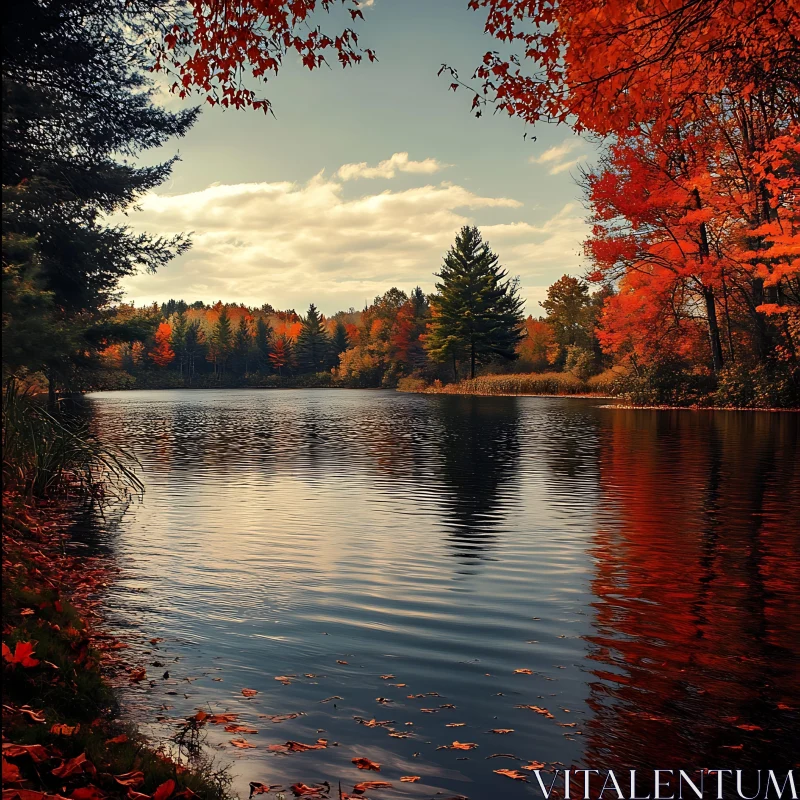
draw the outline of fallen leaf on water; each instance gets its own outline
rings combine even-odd
[[[348,665],[349,662],[348,662],[344,660],[337,660],[336,663],[339,664],[344,665]]]
[[[249,782],[250,792],[250,798],[254,795],[258,794],[269,793],[271,786],[258,782]]]
[[[294,674],[290,676],[275,676],[274,680],[278,681],[285,685],[290,685],[292,678],[296,677]]]
[[[402,776],[400,779],[401,782],[408,782],[412,783],[417,782],[421,779],[420,776]]]
[[[258,691],[253,689],[246,688],[241,690],[241,693],[244,697],[249,698],[254,696],[258,694]]]
[[[438,707],[441,709],[456,709],[456,706],[452,704],[443,704]]]
[[[394,724],[395,720],[389,720],[379,721],[374,718],[369,720],[365,720],[359,717],[353,717],[356,721],[365,726],[371,728],[389,725]]]
[[[156,637],[158,638],[153,638],[149,640],[150,644],[154,645],[164,640],[163,639],[163,638]]]
[[[531,710],[550,719],[554,718],[553,714],[546,709],[540,707],[535,705],[516,705],[515,708],[520,709],[526,709]]]
[[[259,730],[243,725],[231,724],[224,727],[225,732],[236,733],[242,733],[257,734]]]
[[[406,732],[399,732],[393,731],[389,733],[389,737],[402,739],[409,738],[410,734]]]
[[[229,741],[235,747],[243,749],[254,748],[257,746],[248,742],[244,739],[233,739]]]
[[[139,668],[137,669],[133,669],[129,674],[129,679],[133,682],[140,682],[146,678],[146,670],[143,668]]]
[[[168,800],[172,795],[176,787],[175,780],[169,779],[157,787],[152,796],[152,800]]]
[[[761,731],[762,729],[760,726],[752,724],[740,724],[735,726],[737,728],[744,731],[750,732],[757,731]]]
[[[382,697],[378,697],[375,701],[381,704],[387,704],[392,702],[392,700],[388,698]]]
[[[267,746],[267,750],[271,752],[279,753],[284,754],[289,752],[288,747],[284,744],[272,744]]]
[[[531,761],[529,764],[523,765],[522,764],[521,769],[532,771],[544,769],[546,765],[544,762],[535,761]]]
[[[450,745],[444,745],[437,748],[438,749],[468,750],[470,750],[478,747],[477,743],[468,743],[470,742],[463,743],[455,741]]]
[[[391,686],[398,688],[404,688],[408,685],[404,683],[392,683]]]
[[[527,776],[524,774],[516,770],[506,769],[499,769],[493,771],[497,774],[503,775],[512,779],[522,781],[527,781]]]
[[[444,726],[446,727],[461,727],[465,726],[465,723],[461,722],[463,723],[448,723]]]
[[[274,723],[279,723],[298,718],[302,715],[299,713],[293,712],[288,714],[276,715],[270,715],[258,714],[259,718],[267,719]]]
[[[313,786],[309,786],[301,783],[298,783],[291,786],[291,790],[296,797],[300,797],[321,798],[328,795],[330,791],[330,785],[326,783]]]
[[[141,785],[145,782],[144,773],[140,771],[132,771],[124,774],[114,776],[114,780],[120,785],[133,788]]]
[[[367,758],[363,757],[353,758],[352,761],[359,769],[376,771],[380,771],[381,765]]]
[[[359,794],[369,790],[385,788],[392,788],[392,783],[384,781],[365,781],[354,785],[353,791]]]
[[[513,733],[515,729],[491,729],[489,732],[493,734],[503,735]]]
[[[319,701],[322,703],[326,703],[335,700],[340,700],[343,698],[339,696],[332,696]]]
[[[514,674],[520,674],[531,675],[533,674],[532,670],[525,668],[521,668],[523,669],[516,669],[514,670]]]
[[[327,749],[328,739],[318,739],[315,744],[310,744],[294,741],[287,741],[285,745],[290,752],[302,752],[310,750]]]
[[[381,674],[380,679],[385,680],[391,680],[395,678],[397,676],[390,674],[385,674],[387,675],[382,675]]]
[[[578,723],[572,722],[574,723],[564,723],[558,722],[560,723],[556,723],[561,727],[570,728],[576,728]]]
[[[209,722],[213,724],[226,724],[234,721],[240,716],[236,713],[220,713],[222,714],[206,715],[203,719],[207,717]],[[200,719],[200,711],[196,717],[196,718]]]
[[[429,714],[438,713],[438,709],[425,708],[421,708],[423,709],[420,709],[422,713],[427,713]]]
[[[70,726],[65,724],[54,724],[50,729],[50,733],[57,735],[70,736],[76,734],[80,729],[80,723],[74,726]]]

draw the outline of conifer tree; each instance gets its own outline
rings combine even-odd
[[[237,327],[233,337],[233,343],[232,348],[236,363],[235,367],[240,374],[247,374],[249,364],[248,364],[252,341],[249,326],[244,316],[241,316]]]
[[[298,367],[301,372],[320,372],[330,369],[332,351],[331,340],[324,326],[324,320],[312,302],[304,320],[294,348]]]
[[[524,302],[518,296],[517,280],[508,279],[506,271],[499,266],[498,257],[483,240],[477,227],[464,225],[446,256],[436,286],[438,293],[431,300],[432,317],[426,342],[426,347],[431,358],[437,361],[452,360],[456,381],[458,377],[458,361],[467,358],[471,377],[475,377],[476,366],[499,357],[512,360],[517,357],[515,349],[522,336],[523,317],[521,311]]]
[[[349,338],[346,327],[341,320],[337,320],[332,339],[332,348],[333,354],[336,356],[337,362],[342,352],[349,348],[350,344]]]
[[[255,343],[256,357],[259,369],[263,371],[268,371],[271,366],[270,357],[273,332],[270,324],[260,317],[256,320]]]
[[[211,338],[212,354],[215,364],[215,368],[218,373],[224,373],[226,361],[231,352],[233,335],[230,319],[227,309],[223,307],[220,312],[218,320],[213,329]]]

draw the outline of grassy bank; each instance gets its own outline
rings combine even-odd
[[[175,800],[224,800],[228,795],[228,777],[201,760],[178,760],[153,749],[131,724],[122,723],[110,676],[112,671],[131,681],[139,680],[140,671],[124,662],[124,645],[103,632],[100,610],[104,588],[115,576],[111,559],[73,555],[68,538],[71,508],[82,501],[102,502],[105,496],[140,487],[125,455],[104,450],[81,425],[48,413],[32,399],[16,393],[12,386],[3,397],[2,646],[3,800],[44,800],[61,796],[76,800]]]
[[[615,376],[604,373],[584,381],[570,373],[562,372],[487,375],[461,381],[457,383],[443,384],[437,381],[430,385],[419,379],[410,378],[401,380],[398,387],[399,391],[438,394],[499,395],[580,396],[607,397],[611,395],[611,381]]]

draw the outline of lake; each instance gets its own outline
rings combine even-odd
[[[382,391],[286,390],[100,392],[85,398],[94,428],[104,441],[125,443],[141,459],[145,497],[79,521],[77,535],[85,545],[112,551],[123,572],[106,596],[111,621],[133,644],[131,657],[153,680],[124,690],[126,711],[156,737],[170,736],[178,720],[198,711],[234,713],[253,733],[226,732],[223,725],[207,725],[209,746],[220,764],[233,763],[234,787],[246,797],[250,780],[279,785],[327,780],[349,792],[357,781],[382,779],[394,785],[366,795],[383,798],[465,795],[473,799],[541,796],[534,784],[515,781],[493,770],[519,769],[531,761],[596,768],[786,767],[796,764],[800,727],[800,418],[797,414],[626,410],[593,399],[431,396]],[[325,749],[276,754],[268,745],[328,739]],[[381,763],[380,773],[356,769],[353,757]],[[229,742],[242,737],[255,748],[239,749]]]

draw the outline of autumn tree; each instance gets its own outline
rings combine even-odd
[[[159,367],[164,368],[168,366],[175,358],[175,353],[171,345],[172,330],[168,322],[161,322],[155,334],[155,343],[149,354],[150,359]]]
[[[279,375],[283,375],[285,370],[291,368],[293,357],[291,342],[285,334],[280,334],[275,337],[269,357],[273,369]]]
[[[430,299],[432,316],[426,341],[426,348],[431,358],[437,361],[452,360],[456,381],[458,377],[457,361],[468,359],[470,377],[475,377],[477,365],[499,357],[511,360],[517,358],[516,347],[522,336],[521,328],[523,320],[521,312],[523,302],[518,295],[517,282],[507,278],[507,272],[499,266],[499,258],[489,247],[476,227],[464,226],[458,234],[454,244],[447,253],[436,284],[437,294]]]
[[[300,372],[321,372],[330,369],[332,359],[331,340],[325,328],[323,319],[312,302],[304,319],[294,347],[294,353]]]

